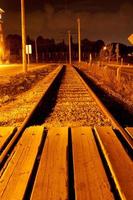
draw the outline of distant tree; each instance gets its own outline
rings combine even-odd
[[[8,35],[6,38],[6,48],[9,49],[10,53],[11,54],[15,54],[19,55],[20,53],[20,51],[22,47],[22,43],[21,36],[20,36],[16,34],[14,35]]]
[[[93,42],[88,40],[89,39],[84,38],[86,39],[81,40],[81,45],[82,51],[86,51],[91,52],[93,48],[93,44],[95,44]]]
[[[97,40],[94,44],[94,52],[98,54],[99,54],[101,50],[105,45],[104,41],[102,40]]]
[[[44,42],[44,40],[43,36],[38,36],[37,38],[37,42],[38,46],[42,46]]]
[[[29,37],[31,36],[27,36],[26,40],[26,44],[33,44],[34,42],[34,40]]]
[[[22,52],[21,54],[22,50],[21,52],[22,47],[22,43],[21,36],[16,34],[12,35],[13,34],[9,34],[6,38],[5,40],[6,54],[7,54],[6,57],[8,58],[5,58],[11,62],[21,62],[21,58]]]

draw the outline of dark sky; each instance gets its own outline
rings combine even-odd
[[[81,18],[81,34],[82,38],[88,38],[89,40],[93,40],[102,39],[106,42],[121,42],[127,44],[129,43],[127,39],[130,34],[133,33],[133,0],[25,0],[26,13],[27,29],[27,34],[34,38],[41,34],[45,38],[54,38],[61,41],[61,40],[67,38],[66,34],[67,30],[71,29],[75,42],[77,39],[77,25],[76,20],[78,16]],[[21,34],[20,5],[21,0],[0,0],[0,8],[5,9],[4,22],[4,27],[6,34],[12,33],[17,33]]]

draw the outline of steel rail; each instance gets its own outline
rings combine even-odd
[[[15,134],[13,138],[10,141],[2,153],[1,152],[0,159],[0,169],[1,169],[9,153],[13,147],[17,142],[21,136],[26,127],[28,127],[29,124],[35,113],[38,108],[38,106],[39,108],[46,97],[47,97],[51,90],[58,80],[62,75],[64,70],[64,66],[60,66],[54,70],[55,75],[54,76],[53,78],[49,83],[44,93],[40,98],[38,102],[36,103],[34,107],[31,111],[29,115],[26,117],[21,126]]]
[[[132,139],[127,133],[121,126],[113,116],[104,105],[101,101],[92,90],[83,79],[79,74],[77,70],[75,69],[76,72],[80,79],[81,80],[88,91],[92,96],[94,100],[95,100],[97,104],[108,118],[109,118],[112,123],[113,127],[114,125],[113,129],[114,128],[120,131],[120,132],[122,136],[125,140],[133,152],[133,141]],[[76,66],[75,67],[76,69]]]

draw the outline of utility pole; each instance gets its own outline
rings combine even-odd
[[[69,64],[73,63],[70,61],[72,60],[71,57],[71,33],[72,32],[68,31],[68,35],[69,47]]]
[[[38,51],[37,44],[37,40],[35,38],[35,53],[36,59],[36,63],[38,63]]]
[[[78,58],[80,64],[81,61],[81,39],[80,26],[80,18],[77,19],[78,29]]]
[[[116,44],[116,50],[115,48],[116,55],[117,65],[119,62],[119,44]]]
[[[22,38],[22,57],[23,71],[26,72],[27,72],[27,67],[26,52],[26,32],[25,28],[26,30],[25,21],[25,8],[24,1],[26,0],[21,0],[21,24]]]

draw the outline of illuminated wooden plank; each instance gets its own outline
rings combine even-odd
[[[128,133],[132,138],[133,140],[133,127],[127,127],[125,128]]]
[[[3,149],[6,144],[7,142],[8,144],[8,142],[17,130],[17,128],[13,127],[0,127],[0,152],[4,150]]]
[[[79,127],[75,128],[72,128],[72,147],[73,157],[74,173],[74,177],[75,195],[77,200],[108,200],[112,200],[114,199],[113,195],[110,190],[111,190],[108,181],[101,159],[99,154],[91,128],[87,127],[83,127],[77,128]]]
[[[68,172],[67,165],[67,155],[68,135],[68,128],[53,128],[49,130],[45,143],[40,162],[38,171],[33,190],[31,198],[33,200],[51,199],[56,200],[62,199],[63,200],[68,199],[68,179],[67,170]]]
[[[124,149],[122,145],[116,136],[114,132],[111,128],[112,127],[100,127],[96,128],[96,135],[98,139],[102,150],[107,161],[107,163],[109,167],[113,178],[117,188],[120,196],[122,200],[132,200],[133,198],[133,163],[132,161]]]
[[[37,127],[31,127],[26,129],[16,147],[13,154],[11,156],[10,160],[2,170],[0,176],[0,199],[3,200],[14,200],[23,199],[24,197],[25,191],[27,187],[28,182],[31,175],[34,164],[38,151],[39,145],[40,145],[43,133],[43,127],[35,126]]]

